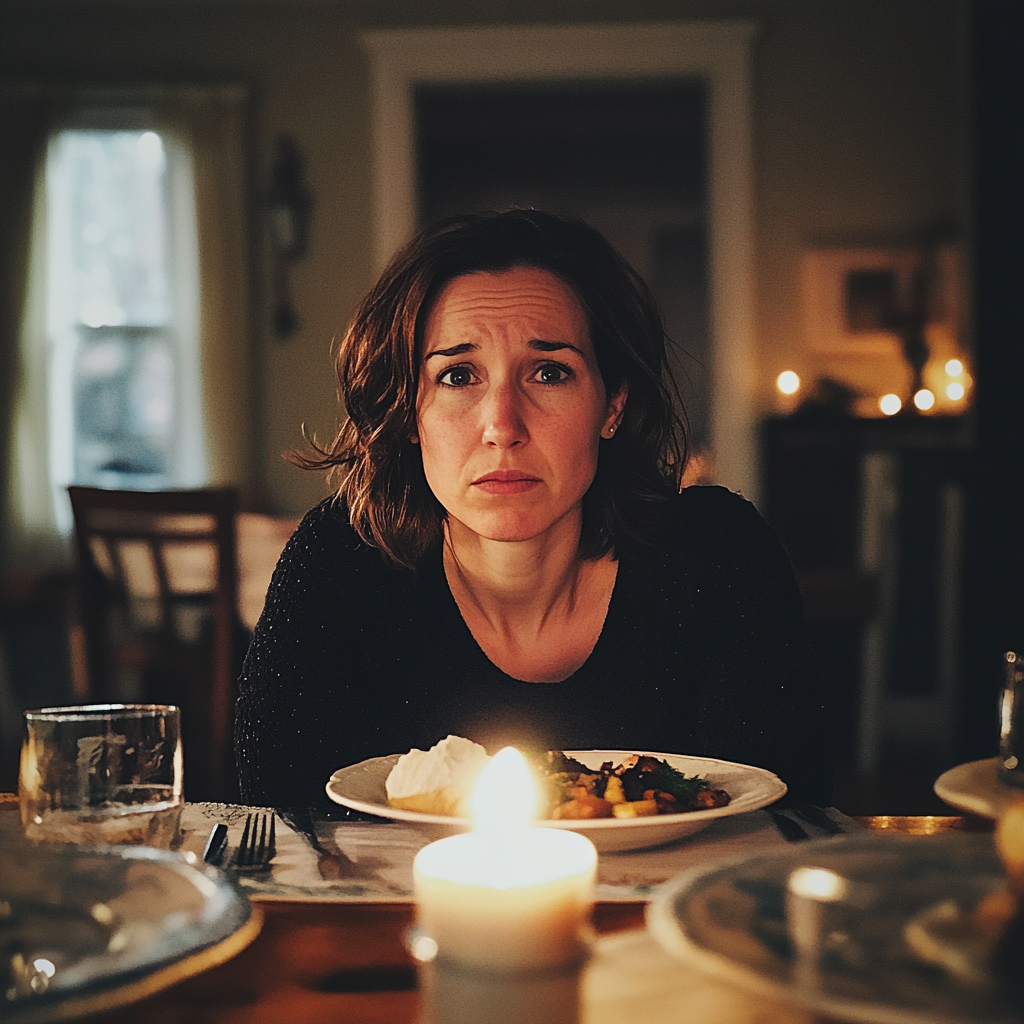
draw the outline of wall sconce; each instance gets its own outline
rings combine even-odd
[[[301,321],[291,302],[288,284],[288,266],[304,257],[307,247],[313,201],[312,194],[304,182],[304,160],[296,144],[290,137],[282,136],[276,141],[276,157],[268,200],[269,232],[274,263],[273,272],[273,326],[275,335],[281,339],[288,338],[299,326]]]

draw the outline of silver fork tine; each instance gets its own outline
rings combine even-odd
[[[263,862],[266,855],[267,843],[267,820],[265,815],[260,815],[258,823],[260,827],[259,842],[255,849],[253,857],[250,863],[254,864]],[[256,830],[254,827],[253,833],[253,837],[255,841]]]
[[[253,866],[257,839],[258,816],[253,815],[252,827],[249,838],[249,842],[245,852],[245,866],[249,867]]]
[[[250,866],[252,862],[252,852],[256,838],[256,829],[253,821],[254,815],[250,812],[247,816],[236,856],[236,864],[242,868]]]
[[[231,864],[234,869],[241,872],[258,871],[266,869],[274,858],[276,851],[276,830],[274,813],[250,812],[247,816],[240,842]]]

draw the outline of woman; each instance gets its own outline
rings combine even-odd
[[[510,741],[541,748],[650,750],[712,756],[764,766],[778,773],[799,798],[827,802],[831,783],[824,712],[804,634],[798,592],[785,553],[751,504],[719,487],[680,488],[686,441],[673,407],[661,319],[648,289],[598,232],[581,223],[530,210],[454,217],[425,230],[396,257],[358,310],[337,357],[340,392],[348,417],[330,450],[296,460],[308,468],[336,467],[339,493],[309,512],[281,556],[242,675],[235,739],[243,800],[264,805],[316,804],[332,771],[368,757],[428,747],[451,732],[494,746]]]

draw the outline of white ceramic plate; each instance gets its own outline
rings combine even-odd
[[[663,948],[691,967],[759,995],[796,1003],[830,1018],[874,1024],[1007,1024],[1015,1018],[986,967],[968,983],[958,972],[941,969],[932,954],[923,958],[907,940],[907,928],[946,900],[956,900],[968,911],[988,893],[1005,884],[1005,876],[989,836],[848,836],[786,845],[780,849],[701,866],[686,872],[659,889],[648,909],[648,927]],[[787,883],[795,868],[813,867],[836,873],[849,884],[849,899],[818,904],[820,945],[817,962],[796,955],[788,927]],[[807,934],[808,914],[800,914],[802,933]]]
[[[999,757],[962,764],[950,769],[941,775],[934,784],[934,790],[941,799],[955,808],[996,820],[1011,802],[1024,798],[1024,790],[1018,790],[1001,782],[998,776]]]
[[[667,843],[702,829],[715,819],[759,809],[778,800],[788,789],[778,777],[765,769],[709,758],[659,753],[650,753],[685,774],[706,776],[715,788],[725,789],[731,796],[731,802],[723,807],[676,814],[630,819],[600,819],[584,821],[547,820],[536,823],[548,827],[569,829],[585,835],[603,852],[638,849]],[[328,796],[335,802],[359,811],[392,819],[463,830],[473,827],[471,819],[441,816],[393,808],[387,802],[385,782],[400,754],[370,759],[334,772],[326,788]],[[619,750],[595,750],[564,752],[595,770],[606,760],[618,764],[635,752]]]

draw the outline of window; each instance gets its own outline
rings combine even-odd
[[[193,312],[198,276],[188,156],[163,135],[146,127],[126,130],[84,128],[58,131],[51,138],[46,168],[46,319],[49,344],[49,457],[51,485],[60,492],[70,483],[129,489],[154,489],[198,482],[204,477],[202,452],[188,439],[189,397],[198,391],[198,331]]]
[[[248,486],[253,474],[252,368],[254,332],[249,290],[252,249],[247,216],[247,90],[238,86],[145,86],[104,89],[0,83],[0,129],[5,188],[0,191],[0,223],[14,227],[0,286],[11,301],[0,303],[0,428],[6,466],[0,466],[0,570],[11,572],[64,571],[70,562],[71,511],[65,486],[72,483],[143,489],[229,484]]]

